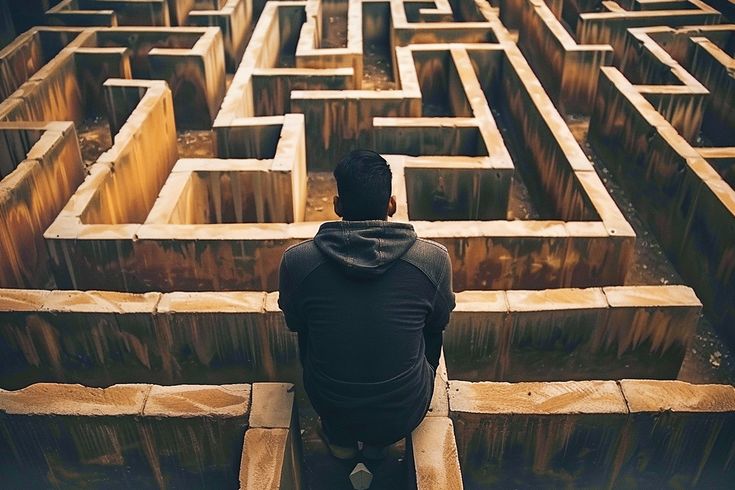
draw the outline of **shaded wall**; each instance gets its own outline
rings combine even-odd
[[[0,171],[0,260],[0,287],[46,287],[51,279],[46,248],[43,238],[44,231],[51,224],[84,177],[84,168],[73,124],[69,122],[51,123],[0,123],[0,151],[3,161]]]
[[[0,369],[4,388],[18,388],[37,381],[81,382],[100,387],[122,381],[161,383],[225,383],[239,380],[249,382],[278,380],[296,382],[300,379],[296,335],[288,331],[277,305],[277,293],[236,292],[141,294],[106,292],[6,290],[0,296]],[[691,290],[683,286],[653,287],[637,286],[599,289],[460,293],[445,336],[445,353],[451,379],[496,379],[500,380],[640,377],[675,378],[699,317],[699,304]]]
[[[700,485],[704,488],[727,488],[735,475],[735,468],[731,456],[735,448],[732,434],[735,429],[735,389],[728,385],[696,385],[675,381],[624,380],[542,383],[474,383],[449,381],[450,416],[453,420],[464,481],[468,487],[485,487],[491,485],[518,488],[574,485],[588,487],[664,487],[676,482],[688,487]]]
[[[735,317],[735,282],[733,278],[735,267],[735,192],[721,177],[668,123],[616,69],[602,68],[597,100],[590,124],[589,140],[594,149],[630,190],[637,208],[651,225],[667,254],[687,282],[692,285],[703,302],[708,316],[730,338],[734,337],[732,329]]]
[[[465,292],[457,294],[458,303],[444,337],[444,350],[450,379],[474,381],[534,381],[635,378],[666,379],[676,378],[699,321],[701,305],[691,289],[683,286],[622,286],[599,289],[558,289],[537,291]]]

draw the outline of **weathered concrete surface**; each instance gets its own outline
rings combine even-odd
[[[3,119],[44,121],[71,120],[80,123],[85,114],[99,111],[99,87],[107,77],[140,78],[166,81],[174,95],[178,125],[183,128],[210,129],[225,94],[225,67],[222,37],[218,28],[182,27],[172,29],[127,27],[123,28],[66,29],[56,28],[38,32],[47,45],[49,59],[45,61],[41,54],[29,55],[29,65],[14,75],[8,73],[18,62],[18,57],[39,49],[33,37],[21,40],[19,45],[10,46],[0,53],[0,79],[6,91],[16,89],[9,98],[23,101],[20,105],[4,114]]]
[[[248,37],[247,37],[251,22],[253,21],[252,0],[225,0],[220,3],[220,9],[215,8],[203,9],[197,8],[191,11],[185,21],[187,25],[204,26],[212,26],[219,27],[222,34],[225,53],[226,66],[228,71],[234,72],[237,68],[247,46]]]
[[[448,392],[448,377],[443,349],[440,357],[438,369],[436,370],[434,388],[433,394],[428,411],[426,415],[427,416],[447,417],[449,413]]]
[[[50,279],[47,250],[42,238],[43,232],[53,221],[84,177],[84,169],[74,126],[69,122],[35,123],[0,123],[0,179],[0,272],[0,287],[46,287]]]
[[[48,383],[38,383],[19,391],[3,391],[0,406],[3,414],[10,415],[23,415],[32,416],[36,415],[83,416],[109,416],[140,415],[143,411],[144,405],[151,390],[151,386],[142,384],[138,385],[114,385],[108,388],[90,388],[79,385],[63,385]]]
[[[683,26],[717,24],[722,22],[722,17],[719,12],[701,0],[687,0],[679,10],[676,5],[670,9],[648,11],[644,10],[634,11],[626,11],[621,8],[610,11],[597,11],[585,10],[580,14],[576,23],[576,38],[580,43],[589,44],[609,44],[613,47],[614,61],[619,62],[622,55],[627,29],[633,27],[664,25],[675,27]]]
[[[81,382],[101,386],[127,381],[154,381],[151,376],[141,376],[141,370],[146,373],[163,368],[150,341],[156,339],[152,314],[160,296],[156,293],[137,295],[109,292],[105,293],[59,292],[48,294],[38,291],[22,296],[23,304],[12,290],[3,290],[3,297],[12,301],[3,301],[0,326],[2,333],[2,369],[3,387],[16,389],[37,381]],[[173,380],[159,377],[158,382],[169,382]]]
[[[732,337],[732,320],[735,316],[733,280],[734,263],[731,259],[735,250],[735,192],[709,164],[697,152],[619,71],[609,67],[601,69],[598,95],[590,123],[589,140],[593,148],[628,189],[642,215],[651,225],[665,251],[685,279],[697,292],[704,304],[706,313],[725,335]],[[615,121],[626,121],[617,125]]]
[[[286,383],[256,383],[253,388],[253,403],[249,422],[251,427],[268,428],[287,428],[291,426],[294,408],[294,386]]]
[[[278,264],[282,253],[291,245],[313,237],[320,223],[173,225],[149,224],[83,228],[84,232],[62,237],[57,226],[47,231],[46,240],[54,240],[67,249],[70,260],[57,270],[57,279],[69,287],[81,289],[113,289],[122,288],[129,291],[144,291],[155,289],[164,291],[261,290],[274,291],[277,287]],[[448,247],[453,264],[455,289],[538,289],[575,286],[584,287],[622,283],[632,254],[632,237],[613,238],[602,222],[516,221],[482,222],[413,222],[419,236],[435,240]],[[80,192],[90,192],[84,184]]]
[[[282,488],[293,488],[293,487],[285,485],[283,467],[286,461],[287,449],[289,442],[289,431],[285,429],[272,429],[254,428],[246,431],[239,476],[240,488],[244,490],[274,490]]]
[[[262,122],[262,118],[239,119],[238,127],[244,131],[237,143],[241,158],[215,159],[183,159],[177,162],[146,219],[145,224],[211,224],[234,223],[287,223],[303,221],[305,209],[306,191],[306,173],[304,127],[303,115],[289,114],[284,116],[269,118],[280,131],[271,156],[262,154],[265,139],[263,128],[257,124]]]
[[[716,488],[728,488],[735,477],[735,464],[733,457],[735,450],[735,387],[724,385],[693,385],[677,381],[659,382],[643,380],[622,380],[620,384],[630,411],[627,457],[616,484],[623,486],[631,485],[658,487],[680,485],[687,487]]]
[[[89,247],[89,242],[73,240],[90,232],[83,225],[99,225],[126,224],[119,228],[104,226],[92,226],[106,245],[110,246],[109,238],[125,236],[133,238],[131,226],[127,224],[143,221],[177,158],[176,135],[172,109],[171,93],[163,81],[143,81],[109,80],[105,83],[113,95],[119,92],[127,94],[132,86],[138,89],[137,104],[115,138],[115,143],[89,170],[90,174],[44,234],[49,248],[57,284],[72,288],[91,271],[70,267],[77,262],[93,269],[100,264],[91,264],[85,248]],[[109,270],[108,280],[119,285],[108,289],[120,289],[119,284],[125,284],[126,278],[119,269],[115,273]],[[104,247],[92,248],[98,253],[104,253]],[[131,101],[124,97],[125,106],[129,109]],[[124,250],[111,245],[117,254]]]
[[[638,354],[649,353],[653,356],[658,356],[658,367],[661,373],[667,371],[671,373],[677,372],[696,329],[697,323],[701,314],[701,303],[691,288],[684,286],[673,286],[661,288],[655,286],[603,287],[610,309],[604,333],[600,332],[593,342],[600,349],[617,344],[617,357],[622,357],[622,352],[629,351]],[[650,371],[646,377],[654,377],[654,371]],[[626,377],[621,373],[620,378]]]
[[[105,389],[91,389],[76,385],[39,384],[31,386],[20,392],[0,392],[0,417],[3,427],[0,449],[4,483],[8,488],[57,487],[72,485],[104,486],[105,482],[116,481],[132,486],[154,481],[145,459],[136,441],[138,437],[134,418],[142,412],[146,395],[151,390],[149,385],[118,385]],[[124,471],[131,465],[137,468],[135,472]]]
[[[403,115],[420,116],[422,90],[430,100],[441,101],[442,86],[449,91],[448,106],[451,116],[451,126],[427,118],[418,128],[440,134],[466,128],[475,136],[462,137],[449,143],[473,147],[488,155],[453,168],[455,161],[427,158],[423,162],[404,159],[407,172],[397,193],[416,206],[416,216],[407,208],[404,217],[422,217],[419,205],[438,192],[455,209],[445,217],[486,219],[505,212],[512,163],[490,107],[492,103],[518,138],[529,141],[518,154],[530,160],[559,217],[568,221],[423,224],[424,236],[439,240],[450,248],[455,269],[455,284],[458,289],[543,288],[565,286],[589,286],[621,283],[631,258],[634,236],[516,47],[510,43],[474,47],[465,44],[438,49],[436,44],[398,48],[395,63],[402,89],[379,91],[303,89],[290,92],[294,105],[304,104],[306,139],[283,154],[284,161],[305,148],[311,166],[317,142],[334,153],[336,149],[323,139],[326,127],[347,117],[347,124],[337,124],[333,131],[353,131],[356,139],[370,138],[370,126],[380,127],[383,135],[414,129]],[[97,217],[93,212],[89,217],[120,224],[112,227],[76,227],[60,222],[50,235],[58,281],[61,286],[85,289],[124,289],[129,291],[245,289],[270,290],[276,289],[278,256],[288,246],[311,235],[305,227],[262,227],[147,223],[139,228],[118,216]],[[261,18],[215,124],[218,151],[231,158],[247,148],[263,159],[278,136],[273,119],[249,117],[258,114],[248,101],[258,99],[248,87],[257,68],[274,69],[278,59],[293,47],[297,53],[305,36],[297,38],[296,29],[280,31],[282,24],[306,25],[304,4],[271,4]],[[155,76],[151,59],[159,50],[195,52],[210,31],[190,29],[160,30],[126,28],[90,31],[83,47],[129,48],[132,75]],[[432,22],[440,36],[433,38],[420,25],[409,21],[406,28],[421,42],[438,41],[452,29],[503,38],[505,30],[488,11],[462,7],[462,28],[452,23]],[[78,213],[84,200],[94,205],[94,186],[117,179],[111,169],[95,168],[76,202]],[[298,221],[304,201],[305,178],[292,171],[293,221]],[[120,189],[105,184],[99,202],[115,202],[125,208]],[[129,199],[136,204],[135,223],[151,207],[147,199]],[[193,210],[197,199],[186,199],[192,205],[180,213],[194,221],[207,221]],[[429,15],[433,20],[448,19],[448,3]],[[521,90],[497,82],[513,76]],[[381,104],[409,104],[397,113]],[[445,145],[444,137],[431,138],[428,146]],[[444,57],[451,61],[445,70],[436,68]],[[334,154],[323,154],[319,164],[333,160]],[[339,110],[334,115],[323,108],[331,103]],[[458,197],[465,190],[472,190],[466,202]],[[124,33],[135,33],[139,40],[124,38]],[[176,83],[169,80],[176,104]],[[102,206],[98,211],[113,212],[112,206]],[[475,229],[477,233],[464,235],[462,229]],[[356,41],[349,27],[348,44]],[[420,146],[410,151],[433,151]],[[278,40],[271,50],[267,41]],[[148,53],[143,47],[157,46]]]
[[[148,395],[139,429],[142,445],[157,484],[162,488],[175,488],[190,485],[193,480],[220,488],[232,487],[236,481],[239,469],[239,453],[248,418],[251,399],[250,385],[239,385],[210,386],[202,385],[154,386]]]
[[[55,25],[131,25],[166,26],[170,25],[169,6],[166,0],[63,0],[45,12],[46,21]],[[167,0],[171,3],[182,0]]]
[[[24,83],[36,74],[42,67],[65,47],[69,46],[75,40],[82,29],[78,28],[34,27],[16,37],[15,40],[0,50],[0,99],[4,100],[12,94]]]
[[[247,423],[250,400],[250,385],[189,386],[114,385],[106,389],[90,388],[78,385],[36,384],[15,392],[0,391],[0,416],[4,429],[0,438],[1,464],[8,488],[81,486],[107,488],[111,485],[148,488],[179,488],[195,481],[220,488],[234,486],[237,479],[239,452]]]
[[[0,369],[3,388],[15,389],[39,381],[78,382],[98,386],[127,381],[162,383],[230,383],[240,381],[299,381],[300,372],[295,335],[288,331],[276,303],[276,296],[263,293],[175,293],[164,295],[157,293],[136,294],[105,292],[3,290],[0,296]]]
[[[103,82],[110,77],[155,79],[166,81],[173,94],[178,126],[182,128],[209,129],[221,104],[225,91],[225,70],[222,37],[218,28],[182,27],[176,29],[130,28],[89,28],[70,41],[79,29],[56,29],[36,32],[52,48],[47,48],[50,59],[42,66],[35,60],[41,56],[30,56],[29,66],[16,76],[4,73],[0,67],[0,79],[4,79],[7,90],[18,88],[9,98],[23,102],[8,112],[3,119],[44,121],[71,120],[79,123],[85,115],[99,113],[101,98],[99,89]],[[9,71],[18,55],[34,49],[36,45],[32,36],[17,46],[10,46],[0,53],[0,66],[5,65],[5,72]]]
[[[249,490],[270,489],[301,489],[301,472],[302,450],[298,414],[295,404],[294,385],[283,383],[255,383],[253,387],[253,394],[249,424],[250,428],[245,435],[240,468],[240,488]]]
[[[598,289],[564,289],[494,292],[466,291],[457,294],[457,305],[445,335],[445,350],[450,378],[473,381],[492,380],[502,381],[549,380],[616,379],[633,376],[642,378],[671,379],[676,377],[700,316],[701,304],[691,289],[683,286],[620,286]]]
[[[212,387],[201,385],[153,386],[148,395],[143,413],[145,416],[162,417],[181,417],[190,418],[204,415],[226,417],[236,417],[247,415],[250,408],[251,398],[251,386],[246,384],[228,385]]]
[[[491,485],[506,488],[564,486],[604,486],[615,477],[620,465],[617,458],[628,411],[623,395],[614,381],[599,381],[550,383],[472,383],[450,380],[450,413],[455,426],[463,479],[468,487],[478,488]]]
[[[242,381],[300,381],[300,371],[295,334],[288,331],[277,303],[277,293],[235,292],[144,294],[108,292],[3,290],[0,299],[0,371],[4,388],[18,388],[37,381],[81,382],[101,386],[124,381],[160,383],[222,383]],[[663,378],[674,378],[681,363],[681,355],[696,325],[700,305],[690,289],[679,286],[641,287],[633,287],[584,290],[557,290],[514,292],[470,291],[457,294],[457,306],[445,335],[445,351],[451,379],[496,380],[593,378],[595,374],[611,380],[636,373]],[[445,415],[447,401],[439,396],[447,376],[443,363],[438,373],[432,411]],[[508,305],[508,296],[514,297],[512,310]]]
[[[591,45],[578,44],[557,18],[547,4],[541,0],[522,0],[518,2],[505,1],[501,2],[514,10],[510,15],[519,16],[519,46],[558,108],[563,113],[577,113],[588,114],[591,110],[596,90],[599,66],[612,65],[613,51],[611,46],[604,44]]]
[[[727,488],[732,479],[733,427],[735,420],[735,388],[728,385],[694,385],[678,381],[624,380],[619,382],[599,381],[552,383],[470,383],[459,381],[450,381],[450,413],[454,421],[464,482],[474,487],[492,484],[506,487],[573,486],[618,487],[701,486],[705,488]]]
[[[453,427],[452,420],[447,417],[426,417],[422,423],[414,430],[411,436],[411,458],[416,486],[417,490],[458,490],[463,488],[462,478]]]
[[[125,121],[118,129],[113,146],[100,157],[90,170],[90,175],[57,218],[57,226],[52,226],[46,233],[47,238],[68,236],[76,231],[63,221],[67,220],[77,224],[99,224],[142,223],[177,158],[176,135],[171,93],[163,81],[126,80],[112,79],[105,82],[107,111],[111,116],[111,126],[117,126],[120,120]],[[97,173],[105,174],[105,166],[110,169],[100,181],[91,176]],[[57,233],[54,228],[61,228]]]

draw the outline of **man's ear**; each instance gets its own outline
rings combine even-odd
[[[341,203],[339,199],[339,196],[335,195],[333,198],[333,203],[334,211],[337,216],[342,217],[342,208]]]
[[[395,196],[391,196],[388,203],[387,211],[387,215],[388,217],[392,217],[396,212],[397,208],[396,200]]]

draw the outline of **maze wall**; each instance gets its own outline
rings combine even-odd
[[[122,485],[156,488],[204,487],[216,481],[217,488],[349,488],[349,471],[325,456],[301,383],[296,339],[286,328],[277,305],[278,265],[285,248],[313,236],[322,221],[336,218],[329,208],[335,186],[330,172],[343,154],[356,147],[374,148],[390,162],[398,208],[395,220],[411,222],[420,236],[441,242],[450,251],[458,302],[445,335],[444,354],[429,415],[407,442],[405,459],[374,468],[373,488],[449,488],[679,485],[724,488],[735,479],[735,388],[700,377],[696,385],[677,380],[705,316],[722,337],[735,344],[735,34],[732,3],[691,0],[578,1],[574,0],[65,0],[28,2],[39,23],[0,49],[0,383],[0,460],[13,488]],[[648,269],[645,242],[656,239],[681,278],[667,285]],[[623,188],[633,204],[625,208],[610,181]],[[641,238],[638,217],[655,236]]]

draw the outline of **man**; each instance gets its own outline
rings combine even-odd
[[[439,361],[443,332],[455,303],[451,283],[451,264],[446,248],[434,242],[418,238],[411,224],[386,221],[396,210],[396,199],[391,194],[391,171],[386,161],[376,152],[358,149],[339,162],[334,172],[339,193],[334,198],[334,210],[344,220],[323,223],[315,238],[289,248],[281,260],[279,303],[290,330],[297,332],[306,393],[321,419],[323,433],[333,455],[341,459],[351,459],[357,456],[357,441],[363,441],[363,457],[380,459],[385,453],[385,448],[410,434],[427,413],[433,391],[434,377]]]

